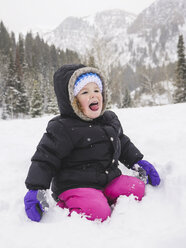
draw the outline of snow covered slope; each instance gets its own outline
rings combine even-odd
[[[153,163],[161,175],[162,180],[159,187],[146,186],[146,194],[141,202],[135,201],[132,196],[128,198],[123,196],[119,198],[116,205],[113,210],[112,217],[103,223],[89,221],[74,213],[71,217],[67,217],[68,212],[55,206],[55,202],[51,198],[49,193],[50,205],[49,211],[45,215],[40,223],[31,222],[26,216],[24,211],[23,198],[27,191],[24,185],[24,181],[30,165],[30,159],[33,154],[51,116],[41,118],[25,120],[0,121],[0,176],[0,246],[4,248],[50,248],[54,247],[71,248],[100,248],[104,247],[111,248],[115,247],[120,248],[173,248],[177,247],[181,248],[185,248],[186,240],[186,162],[185,158],[186,144],[186,104],[177,104],[158,107],[148,107],[142,108],[113,110],[119,115],[124,131],[144,154],[146,159]],[[120,165],[124,173],[132,175],[132,172]]]

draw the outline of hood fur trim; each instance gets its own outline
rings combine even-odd
[[[102,93],[103,97],[103,107],[100,115],[103,115],[106,109],[108,101],[108,92],[105,78],[99,70],[95,68],[91,67],[84,67],[75,71],[72,75],[69,81],[68,88],[70,102],[73,109],[76,115],[83,120],[87,121],[91,121],[94,120],[90,118],[83,114],[83,113],[78,105],[76,96],[75,98],[74,95],[74,85],[78,77],[83,74],[91,72],[94,73],[98,74],[101,80],[103,85],[103,89]]]

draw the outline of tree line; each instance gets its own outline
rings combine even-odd
[[[26,34],[25,38],[20,34],[16,41],[14,32],[9,33],[2,21],[0,24],[0,108],[2,109],[1,118],[5,119],[12,118],[18,118],[27,116],[31,116],[33,117],[51,113],[56,114],[58,110],[53,88],[53,74],[62,64],[71,63],[80,63],[80,59],[77,53],[69,50],[63,51],[57,48],[53,45],[49,46],[38,34],[35,36],[30,32]]]
[[[112,56],[106,43],[97,41],[94,45],[94,51],[87,52],[86,56],[82,58],[78,53],[68,50],[64,51],[57,48],[53,45],[48,45],[38,34],[34,36],[30,31],[24,38],[21,34],[16,40],[13,32],[9,33],[2,21],[0,24],[0,114],[2,119],[22,118],[29,116],[33,117],[40,116],[44,114],[58,114],[58,109],[53,87],[53,74],[61,65],[71,63],[83,63],[89,66],[94,66],[101,70],[105,75],[109,86],[110,106],[114,105],[120,108],[132,107],[136,107],[140,105],[141,97],[144,94],[148,94],[152,97],[148,105],[156,105],[156,96],[163,94],[166,90],[171,103],[186,102],[186,70],[185,51],[183,35],[180,35],[178,40],[177,51],[178,58],[177,62],[164,65],[160,67],[152,68],[150,65],[147,67],[141,64],[137,65],[135,71],[129,64],[122,67],[119,63],[116,65],[107,65],[108,56]],[[173,95],[160,84],[164,81],[174,85],[175,90]],[[131,91],[135,92],[131,98]]]

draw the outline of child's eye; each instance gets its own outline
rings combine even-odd
[[[98,89],[93,92],[99,93],[100,91]]]
[[[89,91],[84,91],[80,94],[87,94],[88,92]]]

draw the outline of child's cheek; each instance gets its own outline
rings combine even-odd
[[[82,107],[84,110],[88,108],[88,99],[84,99],[82,102],[83,107],[82,105]]]

